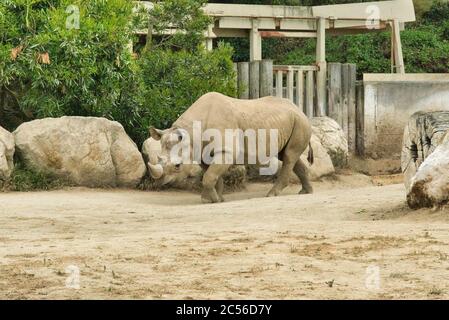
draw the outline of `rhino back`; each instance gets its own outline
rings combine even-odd
[[[174,124],[175,127],[183,128],[188,131],[192,130],[193,121],[201,121],[202,131],[209,128],[222,129],[240,129],[244,130],[251,129],[278,129],[280,137],[283,140],[290,137],[296,118],[304,122],[304,126],[309,127],[308,121],[305,115],[294,105],[289,100],[272,97],[268,97],[252,100],[244,100],[232,98],[218,93],[208,93],[199,98]]]

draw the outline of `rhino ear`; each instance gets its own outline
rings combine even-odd
[[[162,135],[163,135],[165,130],[161,130],[157,129],[154,127],[150,127],[149,130],[150,135],[153,139],[158,141],[160,140]]]

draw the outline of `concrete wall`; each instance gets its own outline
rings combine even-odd
[[[393,159],[398,161],[396,166],[400,167],[400,155],[404,128],[410,116],[417,111],[428,110],[449,110],[449,74],[364,74],[364,100],[363,105],[364,109],[363,124],[364,155],[374,159]]]

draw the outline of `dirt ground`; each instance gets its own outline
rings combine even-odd
[[[316,194],[298,196],[299,186],[291,186],[279,198],[264,198],[270,184],[250,184],[247,190],[226,195],[227,203],[202,205],[198,194],[178,191],[151,192],[127,190],[97,190],[77,188],[48,192],[16,193],[0,194],[0,299],[108,299],[112,298],[165,299],[250,299],[378,299],[445,299],[449,298],[449,209],[410,211],[406,206],[404,191],[399,176],[369,178],[361,175],[340,175],[315,184]],[[79,289],[72,288],[79,269]]]

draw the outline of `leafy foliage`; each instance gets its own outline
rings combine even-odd
[[[206,52],[203,44],[204,32],[210,21],[201,11],[204,0],[168,0],[156,3],[149,20],[148,13],[135,14],[133,1],[122,0],[3,0],[0,5],[0,125],[12,130],[23,121],[46,117],[58,117],[64,115],[101,116],[121,122],[128,133],[140,144],[147,135],[147,129],[150,124],[166,127],[201,95],[209,91],[218,91],[233,96],[235,87],[231,57],[233,52],[229,46],[221,46],[212,53]],[[160,31],[175,25],[182,32],[150,40],[138,57],[132,55],[129,49],[129,43],[136,28],[146,28],[150,26]],[[67,23],[73,12],[68,10],[72,5],[79,9],[79,28],[67,28]]]
[[[139,143],[147,136],[146,129],[150,124],[160,127],[167,127],[194,101],[205,92],[216,91],[235,96],[235,85],[231,57],[236,61],[249,60],[248,39],[234,39],[226,40],[234,49],[224,43],[211,53],[205,52],[203,44],[205,30],[210,21],[200,10],[205,0],[168,0],[156,2],[149,20],[147,14],[134,16],[132,2],[124,0],[2,0],[0,4],[0,125],[12,130],[23,121],[42,117],[68,115],[102,116],[121,122],[129,134]],[[402,32],[405,62],[408,72],[448,72],[449,32],[449,6],[447,1],[414,0],[420,19]],[[390,41],[388,32],[327,38],[328,62],[357,62],[359,72],[390,72]],[[313,64],[315,55],[315,44],[314,40],[294,39],[267,39],[263,41],[264,57],[274,58],[279,64]],[[183,32],[151,38],[137,58],[132,56],[128,49],[129,40],[133,39],[132,30],[137,27],[145,30],[148,26],[159,31],[175,26]],[[353,0],[214,0],[214,2],[233,3],[307,5],[358,2]],[[67,29],[68,5],[77,5],[80,9],[80,29]]]
[[[165,30],[176,29],[181,31],[173,34],[165,34],[157,42],[150,44],[152,48],[156,47],[166,49],[182,49],[190,51],[195,51],[202,43],[204,39],[204,32],[212,20],[204,14],[201,8],[208,1],[202,0],[170,0],[158,2],[150,13],[150,24],[155,31],[159,34],[163,34]]]
[[[140,142],[148,136],[147,128],[151,125],[161,128],[167,128],[196,100],[202,95],[211,91],[216,91],[234,97],[236,93],[236,86],[232,60],[232,48],[228,45],[220,45],[217,49],[210,52],[200,49],[192,53],[186,50],[176,51],[157,49],[144,52],[139,61],[139,65],[142,81],[140,90],[143,103],[137,114],[134,135],[135,139]]]
[[[151,13],[149,26],[160,31],[176,26],[180,32],[149,39],[139,58],[136,63],[138,77],[129,83],[129,95],[125,100],[118,114],[112,117],[124,125],[130,135],[140,144],[148,135],[147,128],[151,125],[161,128],[167,128],[196,100],[202,95],[211,91],[216,91],[234,97],[236,93],[236,85],[232,59],[233,49],[228,45],[219,44],[218,48],[210,52],[206,51],[204,45],[204,32],[210,22],[209,18],[201,11],[204,0],[166,0],[156,3]]]
[[[133,71],[130,51],[125,47],[132,36],[133,25],[129,23],[132,16],[132,4],[124,0],[95,1],[83,0],[12,0],[2,4],[0,14],[3,18],[2,29],[3,33],[0,44],[0,75],[0,88],[10,96],[21,112],[22,119],[27,120],[39,117],[70,115],[82,115],[109,116],[113,110],[119,106],[122,92],[121,83],[131,76]],[[65,10],[70,4],[80,7],[80,29],[70,29],[65,26],[69,15]]]
[[[416,23],[408,24],[406,30],[401,32],[405,63],[407,72],[426,73],[444,73],[449,72],[449,19],[449,1],[414,0],[418,18]],[[387,73],[391,71],[390,60],[390,35],[387,31],[378,33],[351,35],[326,38],[326,53],[328,62],[356,63],[359,74],[370,72],[379,73]],[[263,39],[263,57],[274,59],[276,64],[285,64],[309,65],[315,63],[315,39]],[[228,41],[235,49],[234,61],[248,61],[249,47],[247,39],[229,39]],[[267,1],[261,0],[260,3],[269,4],[279,4],[318,5],[338,3],[358,2],[352,0],[348,1],[336,0],[307,0],[301,1],[279,0]],[[232,1],[224,0],[220,2],[244,3],[244,1]]]

